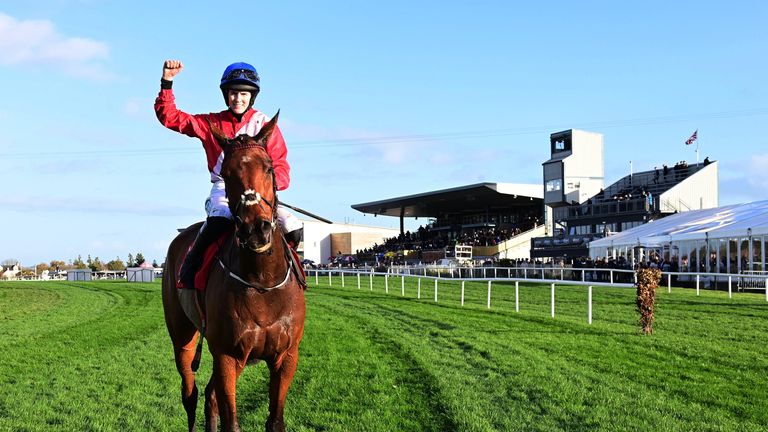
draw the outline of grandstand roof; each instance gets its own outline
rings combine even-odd
[[[753,236],[762,235],[768,235],[768,200],[707,209],[682,212],[597,240],[590,242],[590,248],[630,246],[660,247],[670,242],[739,237],[746,237],[750,232]]]
[[[481,212],[487,209],[497,209],[531,205],[535,203],[539,204],[543,203],[543,184],[533,184],[495,183],[485,182],[447,189],[352,205],[352,208],[364,213],[400,217],[402,208],[404,217],[435,217],[447,213],[472,213]]]

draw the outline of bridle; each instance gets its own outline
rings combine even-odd
[[[267,210],[271,213],[270,226],[273,233],[277,226],[277,187],[275,171],[271,164],[268,164],[267,171],[270,177],[272,184],[272,192],[273,200],[271,201],[265,198],[250,185],[247,185],[232,213],[235,224],[235,238],[240,249],[246,248],[257,253],[271,253],[271,241],[267,244],[258,248],[254,248],[247,242],[247,238],[243,238],[243,232],[241,228],[245,223],[242,215],[247,208],[256,205],[263,210]],[[243,141],[243,137],[248,135],[241,135],[233,139],[229,140],[225,146],[225,153],[236,150],[256,148],[261,149],[266,155],[267,151],[264,145],[256,144],[250,141]],[[253,227],[245,233],[252,233]]]
[[[275,173],[273,168],[269,166],[268,171],[271,177],[273,192],[273,200],[271,201],[265,198],[258,192],[253,189],[249,188],[244,191],[235,207],[233,214],[235,225],[235,235],[239,248],[247,248],[257,253],[265,253],[271,251],[271,240],[266,248],[254,248],[249,245],[246,238],[241,238],[241,232],[240,227],[244,225],[245,223],[241,215],[246,208],[256,205],[263,210],[269,209],[271,216],[270,223],[272,232],[274,232],[277,226],[277,193]]]
[[[240,228],[244,225],[243,213],[248,207],[257,206],[263,210],[268,210],[271,216],[270,223],[272,234],[277,228],[277,186],[274,168],[270,165],[267,170],[272,182],[273,201],[268,200],[251,187],[247,187],[241,195],[239,200],[234,209],[233,214],[235,225],[235,234],[232,241],[241,249],[247,249],[258,254],[272,254],[273,234],[269,243],[256,249],[248,243],[247,238],[242,238],[242,232]],[[270,287],[266,287],[254,285],[241,277],[225,264],[219,255],[218,260],[221,267],[227,272],[229,277],[236,280],[247,287],[252,288],[261,293],[284,287],[288,282],[293,271],[293,260],[287,255],[288,267],[282,282]],[[232,148],[243,148],[258,147],[266,151],[263,146],[249,145],[237,145],[243,142],[238,142]],[[284,248],[289,254],[289,247],[283,237]]]

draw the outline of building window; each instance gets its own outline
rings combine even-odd
[[[560,179],[554,179],[556,180],[551,180],[546,182],[546,192],[550,192],[557,191],[561,190],[562,186],[562,180]]]

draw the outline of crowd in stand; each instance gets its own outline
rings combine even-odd
[[[420,226],[416,232],[406,232],[385,240],[383,244],[375,244],[370,248],[356,251],[359,254],[364,254],[394,252],[405,250],[425,251],[430,250],[441,250],[447,247],[456,245],[481,246],[495,246],[517,235],[534,227],[537,220],[527,224],[520,224],[506,228],[483,228],[470,230],[456,231]]]

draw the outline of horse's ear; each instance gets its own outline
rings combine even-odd
[[[255,140],[265,145],[265,146],[275,127],[277,125],[280,112],[279,109],[276,114],[272,118],[272,119],[264,124],[255,138]]]
[[[216,139],[221,147],[224,147],[225,142],[229,140],[219,127],[214,124],[210,119],[207,119],[208,124],[212,134],[213,134]]]

